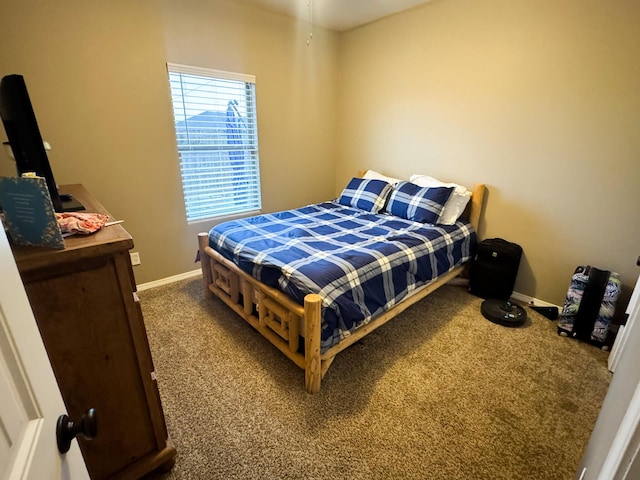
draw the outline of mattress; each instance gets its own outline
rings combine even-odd
[[[325,202],[290,210],[220,223],[209,231],[209,245],[244,271],[265,284],[280,290],[302,305],[306,294],[315,293],[322,297],[322,321],[321,350],[324,351],[399,302],[420,287],[428,284],[471,258],[476,247],[476,234],[471,224],[461,220],[452,225],[434,225],[415,222],[385,213],[375,214],[332,202]]]

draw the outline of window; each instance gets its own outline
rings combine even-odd
[[[188,222],[209,218],[260,210],[261,204],[255,95],[255,80],[253,76],[173,64],[168,64],[168,68],[183,189]]]

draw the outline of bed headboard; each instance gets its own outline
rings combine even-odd
[[[471,199],[469,203],[469,211],[468,218],[470,222],[473,226],[478,236],[479,229],[484,207],[484,199],[486,191],[486,187],[485,184],[476,184],[472,191],[472,195]]]

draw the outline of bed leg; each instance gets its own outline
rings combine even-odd
[[[312,394],[320,392],[322,374],[320,350],[321,330],[321,297],[316,294],[308,294],[304,300],[305,319],[304,323],[305,333],[305,387],[307,392]]]
[[[203,277],[203,282],[205,293],[205,297],[210,294],[209,287],[213,282],[211,267],[211,258],[205,253],[205,249],[208,245],[208,233],[199,233],[198,236],[199,251],[199,255]]]

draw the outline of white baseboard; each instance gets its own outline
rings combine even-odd
[[[521,293],[514,291],[510,297],[516,300],[522,302],[528,305],[531,305],[547,307],[556,307],[562,310],[562,307],[544,301]]]
[[[157,280],[137,285],[137,291],[143,291],[152,288],[169,284],[179,281],[195,277],[202,275],[202,269],[197,269],[191,271]]]

